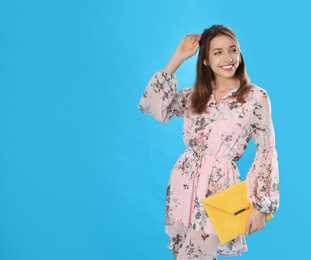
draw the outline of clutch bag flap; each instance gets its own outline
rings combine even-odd
[[[253,208],[249,202],[247,196],[246,185],[246,181],[243,181],[228,188],[222,191],[203,200],[202,203],[217,233],[221,243],[224,244],[241,235],[245,233],[247,219]],[[270,214],[265,213],[265,219],[266,221],[274,217]]]

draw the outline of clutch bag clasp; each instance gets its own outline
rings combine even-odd
[[[245,208],[234,213],[234,215],[236,215],[250,208],[248,207]]]

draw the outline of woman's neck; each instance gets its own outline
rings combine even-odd
[[[216,77],[215,80],[215,90],[218,91],[223,92],[230,91],[232,89],[238,88],[240,84],[240,80],[239,79],[234,77],[230,78]]]

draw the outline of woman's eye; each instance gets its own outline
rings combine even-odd
[[[237,52],[237,49],[232,49],[233,52]]]
[[[221,52],[215,52],[214,55],[216,55],[220,53]]]

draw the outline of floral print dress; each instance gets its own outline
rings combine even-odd
[[[274,213],[279,207],[279,184],[278,161],[275,145],[274,129],[272,124],[270,100],[265,90],[253,84],[244,104],[238,103],[233,95],[238,89],[231,89],[216,105],[215,96],[215,85],[212,85],[213,92],[207,106],[208,113],[193,114],[189,108],[190,98],[194,86],[177,91],[177,77],[162,71],[157,71],[150,80],[139,102],[138,109],[143,113],[151,116],[160,122],[166,123],[173,117],[184,117],[183,134],[183,140],[187,147],[178,159],[171,173],[167,188],[165,226],[165,231],[170,237],[168,248],[179,253],[177,259],[216,259],[218,255],[229,256],[241,255],[241,252],[248,250],[244,234],[223,245],[222,246],[210,220],[202,204],[202,200],[223,190],[241,181],[240,174],[236,163],[243,154],[252,136],[257,146],[256,156],[246,176],[247,194],[248,198],[253,207],[261,212]]]

